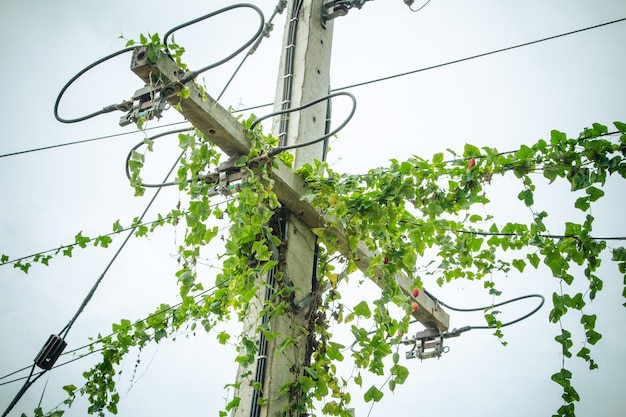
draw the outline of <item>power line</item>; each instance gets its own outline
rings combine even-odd
[[[282,14],[287,4],[287,0],[279,0],[271,16],[265,24],[262,34],[264,36],[259,36],[255,43],[253,44],[244,56],[239,64],[229,79],[216,99],[218,102],[225,92],[249,56],[254,54],[265,37],[269,38],[270,34],[273,29],[273,25],[272,22],[277,14]]]
[[[625,21],[625,18],[620,19],[588,27],[537,40],[524,43],[492,51],[431,66],[366,81],[337,88],[330,90],[333,92],[363,86],[409,75],[466,61],[535,44],[586,31]],[[0,158],[66,146],[84,143],[136,133],[136,131],[110,135],[89,139],[55,145],[10,153],[0,155]],[[265,103],[258,105],[252,106],[241,109],[235,110],[235,114],[265,107],[273,106],[274,103]],[[185,121],[143,129],[148,130],[188,123]]]
[[[69,331],[77,319],[82,313],[87,305],[89,303],[106,274],[118,256],[125,247],[137,226],[133,226],[131,231],[122,243],[109,262],[100,276],[91,288],[74,315],[69,321],[67,325],[60,331],[56,339],[61,341],[63,344],[58,353],[60,353],[65,345],[63,338],[66,337]],[[35,368],[39,363],[40,356],[48,346],[44,346],[32,367],[29,375],[24,384],[15,396],[1,417],[6,417],[13,408],[34,382],[52,368],[52,366],[44,368],[42,372],[37,375],[31,380]],[[160,187],[154,194],[139,218],[139,222],[142,220],[162,189]],[[166,181],[177,166],[179,159],[184,155],[184,150],[172,166],[165,177],[164,181]],[[53,359],[58,359],[58,356]]]
[[[515,49],[551,40],[586,31],[625,21],[626,17],[616,20],[576,30],[536,40],[499,49],[443,63],[391,75],[340,87],[330,90],[332,92],[355,88],[388,80],[414,74],[463,62]],[[272,103],[266,103],[236,110],[238,113],[257,109],[274,105]]]
[[[134,134],[140,132],[157,129],[188,123],[188,121],[181,121],[168,124],[141,129],[133,131],[107,135],[98,137],[75,141],[42,147],[13,152],[0,155],[0,159],[1,158],[18,155],[35,152],[68,146],[87,143],[96,141]]]
[[[10,260],[0,263],[0,266],[12,264],[25,260],[32,258],[39,257],[49,253],[53,252],[57,253],[62,250],[79,245],[79,243],[74,243],[72,244],[64,245],[57,248],[46,250],[33,254]],[[154,224],[171,218],[171,216],[167,216],[161,219],[142,223],[136,223],[133,225],[108,234],[100,235],[98,237],[90,239],[84,242],[85,244],[93,242],[100,238],[105,237],[109,237],[117,235],[126,231],[131,230],[139,226],[145,226]]]
[[[621,22],[626,21],[626,18],[622,18],[616,20],[576,30],[536,40],[483,53],[431,66],[392,75],[358,83],[331,90],[336,91],[359,87],[362,86],[392,79],[430,70],[475,59],[515,49],[567,36],[602,27]]]
[[[80,347],[63,353],[61,356],[65,356],[93,346],[99,344],[105,339],[111,337],[124,331],[130,327],[138,323],[145,322],[154,317],[172,310],[182,305],[182,301],[176,304],[151,314],[142,319],[138,320],[131,324],[111,333],[106,336],[101,337],[94,341]],[[91,355],[100,351],[103,349],[94,349],[87,353],[50,368],[55,369]],[[226,283],[230,280],[228,279],[224,279],[213,286],[195,295],[193,298],[197,299]],[[0,377],[0,381],[18,373],[31,368],[31,366],[27,366]],[[5,385],[28,378],[27,376],[0,383],[0,386]],[[42,372],[33,375],[36,377],[44,373]]]
[[[96,340],[88,344],[63,353],[61,356],[68,355],[97,344],[106,338],[113,336],[129,328],[132,325],[129,325]],[[180,302],[172,306],[161,310],[135,322],[134,324],[141,322],[145,322],[150,319],[158,315],[174,309],[183,304]],[[197,294],[194,298],[198,298],[228,282],[229,279],[224,279],[216,284],[212,287]],[[62,366],[100,351],[101,350],[94,350],[87,354],[55,366],[52,369]],[[0,377],[0,381],[30,368],[30,366],[27,366]],[[0,386],[19,381],[28,377],[22,377],[6,382],[0,383]],[[234,200],[232,198],[210,205],[214,207]],[[162,220],[159,220],[140,224],[141,225],[145,225],[158,222]],[[132,227],[130,227],[115,233],[120,233],[124,231],[132,229]],[[39,374],[35,374],[37,377]]]

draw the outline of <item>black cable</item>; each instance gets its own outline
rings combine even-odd
[[[51,369],[55,369],[66,365],[84,358],[91,355],[102,351],[104,349],[94,349],[87,353],[74,358],[59,364],[54,365]],[[30,377],[26,376],[0,383],[0,386],[6,385],[23,380]],[[89,345],[83,347],[72,351],[63,353],[65,355],[95,344],[97,342],[94,342]],[[39,376],[44,373],[48,370],[44,370],[40,372],[33,375],[38,378]],[[29,368],[27,367],[9,374],[11,375],[20,372]],[[10,375],[4,375],[0,380],[5,378]],[[117,333],[121,332],[120,329]]]
[[[260,108],[269,107],[274,105],[274,103],[264,103],[266,104],[257,105],[240,109],[234,110],[233,113],[240,113],[252,110],[255,110]]]
[[[223,13],[238,8],[249,8],[255,11],[260,16],[260,24],[255,34],[243,45],[225,58],[207,66],[203,67],[184,76],[180,81],[182,85],[195,78],[202,73],[218,66],[232,59],[257,40],[264,28],[264,16],[261,10],[256,5],[245,3],[240,3],[225,7],[216,11],[212,12],[179,25],[169,30],[164,36],[164,40],[163,42],[166,48],[166,52],[171,56],[167,47],[167,41],[168,37],[178,30]]]
[[[508,47],[468,57],[431,66],[379,78],[341,87],[331,90],[333,92],[345,90],[392,79],[409,75],[462,62],[502,52],[554,39],[613,24],[625,21],[625,18],[620,19],[600,24],[553,36]],[[264,103],[266,104],[257,105],[239,110],[235,112],[242,112],[270,106],[274,103]]]
[[[282,14],[287,4],[286,0],[279,0],[272,14],[268,20],[265,24],[263,32],[263,36],[259,36],[255,43],[251,47],[244,56],[239,64],[225,85],[220,93],[217,97],[215,101],[219,102],[219,101],[247,59],[247,58],[255,53],[259,46],[262,41],[265,37],[269,38],[270,34],[273,29],[273,25],[272,22],[277,14]]]
[[[140,142],[131,149],[128,154],[125,163],[125,172],[128,179],[131,180],[131,175],[129,165],[132,155],[132,153],[142,146],[146,145],[144,141]],[[186,132],[191,131],[195,129],[193,126],[189,128],[184,128],[161,133],[160,133],[147,139],[151,141],[167,135]],[[162,187],[178,185],[178,182],[172,181],[174,182],[166,182],[159,184],[147,184],[142,182],[141,185],[142,187],[151,188],[160,188]],[[186,181],[189,182],[193,181],[193,178]],[[176,160],[178,161],[181,157]]]
[[[76,320],[80,315],[95,293],[99,285],[110,268],[129,240],[137,226],[134,226],[114,255],[99,278],[96,281],[74,315],[63,329],[59,332],[59,336],[62,340],[66,336]],[[5,417],[17,403],[19,400],[32,384],[39,378],[47,372],[47,368],[31,381],[30,379],[36,365],[35,363],[27,380],[2,416]],[[139,221],[141,221],[160,192],[161,188],[158,188],[154,195],[139,218]],[[168,178],[176,167],[178,162],[178,158],[167,174],[164,181]],[[182,152],[180,157],[182,157],[183,153]]]
[[[405,2],[409,8],[412,12],[418,12],[428,5],[429,4],[431,0],[427,0],[422,6],[417,9],[414,9],[412,8],[413,0],[405,0]]]
[[[84,116],[72,119],[66,119],[59,116],[58,111],[59,104],[62,97],[71,84],[74,82],[85,73],[98,65],[110,59],[125,53],[132,51],[135,47],[127,47],[104,57],[92,63],[80,71],[65,84],[57,96],[54,106],[54,116],[59,122],[66,123],[74,123],[86,120],[101,114],[103,114],[118,110],[118,104],[112,104],[104,107],[103,109]]]
[[[488,306],[468,309],[458,308],[451,306],[442,302],[425,289],[422,289],[423,293],[429,297],[438,304],[453,311],[462,312],[468,312],[483,311],[487,309],[493,308],[508,304],[525,299],[532,298],[540,298],[540,302],[538,306],[530,312],[518,318],[505,323],[503,323],[498,326],[466,326],[456,329],[446,331],[440,334],[441,338],[457,337],[462,333],[471,330],[481,330],[501,328],[517,323],[526,319],[533,315],[543,306],[545,299],[541,294],[533,294],[521,296]],[[358,341],[355,340],[350,347],[351,351],[356,353],[359,352],[354,349]],[[412,339],[410,339],[403,342],[403,344],[407,344],[411,343]],[[415,323],[419,320],[416,319],[409,322],[409,324]],[[367,333],[368,335],[376,332],[375,330]]]
[[[462,312],[469,312],[484,311],[484,310],[501,306],[529,298],[538,298],[541,300],[538,306],[528,313],[518,318],[502,324],[496,327],[505,327],[519,322],[526,319],[536,313],[543,305],[546,299],[540,294],[533,294],[521,296],[498,303],[483,307],[469,308],[459,308],[451,306],[441,301],[425,289],[422,292],[438,304],[453,311]],[[493,329],[497,326],[467,326],[463,328],[469,330],[474,329]]]
[[[31,368],[29,376],[26,378],[26,382],[24,384],[18,392],[2,415],[2,417],[6,417],[30,387],[42,376],[48,371],[45,370],[35,376],[35,378],[31,380],[35,369],[36,364],[33,364]]]
[[[157,126],[150,127],[133,131],[107,135],[98,137],[53,145],[37,148],[30,149],[19,151],[9,153],[0,155],[0,159],[1,158],[18,155],[51,149],[73,145],[81,144],[106,139],[127,135],[136,134],[134,133],[145,131],[163,128],[181,124],[188,123],[188,121],[184,120],[186,121],[175,122],[168,124]]]
[[[388,80],[429,70],[438,68],[495,54],[519,48],[570,35],[586,31],[621,22],[626,21],[626,17],[616,20],[592,26],[552,36],[545,38],[495,50],[490,52],[483,53],[464,58],[451,61],[444,63],[406,72],[384,77],[372,80],[354,84],[335,89],[332,91],[337,91],[354,88],[370,84]]]
[[[477,235],[482,236],[494,236],[507,237],[505,236],[518,237],[522,235],[519,233],[512,233],[490,232],[479,231],[465,230],[461,230],[447,229],[448,231],[453,232],[465,234]],[[580,239],[580,236],[576,235],[562,235],[542,234],[538,234],[535,236],[550,239],[565,239],[569,238],[576,239]],[[588,236],[589,240],[599,241],[616,240],[620,241],[622,240],[626,240],[626,236],[606,237],[600,237]]]
[[[61,356],[69,355],[70,354],[95,345],[99,343],[104,339],[115,335],[125,330],[136,323],[145,322],[156,316],[165,312],[170,311],[183,304],[180,301],[179,303],[149,315],[146,317],[137,321],[133,324],[131,324],[96,340],[88,344],[72,350],[64,352]],[[193,297],[196,299],[228,282],[229,278],[226,278],[214,285],[214,286],[203,291]],[[62,366],[100,351],[102,349],[96,349],[87,354],[55,366],[52,369]],[[31,367],[27,366],[0,377],[0,381],[25,370]],[[0,386],[15,382],[26,378],[28,377],[23,377],[1,383]],[[212,204],[211,207],[212,207],[232,201],[234,199],[229,199],[224,201]],[[129,228],[124,230],[129,230]]]
[[[59,334],[61,337],[65,337],[76,320],[80,315],[93,296],[96,290],[106,274],[116,259],[132,236],[135,230],[138,226],[136,225],[132,227],[130,232],[120,246],[100,276],[96,281],[74,315],[70,320],[67,325],[63,328]],[[140,216],[139,217],[137,222],[141,222],[144,217],[152,205],[162,188],[158,188]],[[180,158],[184,155],[184,150],[172,166],[165,177],[165,181],[169,177],[176,167]]]
[[[298,107],[274,112],[263,116],[254,121],[250,128],[252,130],[262,121],[271,117],[301,110],[334,97],[342,95],[349,97],[352,101],[353,106],[350,112],[344,121],[334,130],[316,139],[304,143],[277,147],[268,152],[268,156],[272,157],[282,152],[293,149],[309,146],[324,140],[334,135],[346,126],[347,124],[352,118],[356,110],[356,98],[351,93],[345,92],[336,92],[338,93],[333,93],[310,102]]]
[[[93,296],[99,285],[102,281],[105,275],[117,257],[121,252],[132,235],[137,226],[134,226],[120,247],[116,252],[106,267],[104,271],[96,281],[74,315],[63,329],[59,333],[59,337],[61,340],[66,336],[76,320],[80,315]],[[30,379],[33,373],[36,364],[34,364],[27,380],[2,416],[5,417],[17,403],[24,394],[36,380],[46,373],[49,369],[46,369],[35,377],[32,381]],[[159,187],[139,218],[139,221],[141,221],[158,195],[161,189]],[[166,179],[170,176],[178,163],[178,159],[169,171],[165,178]]]
[[[79,245],[78,243],[74,243],[67,245],[63,245],[57,248],[47,250],[15,259],[4,262],[0,262],[0,267],[6,265],[13,264],[27,259],[32,258],[46,254],[51,252],[55,252],[57,253],[62,250],[67,248],[72,247]],[[138,223],[133,226],[131,226],[121,229],[118,231],[109,233],[90,239],[83,243],[89,243],[94,241],[99,238],[103,237],[107,237],[114,236],[126,231],[133,229],[133,227],[151,225],[172,218],[168,216],[161,219],[142,223]]]

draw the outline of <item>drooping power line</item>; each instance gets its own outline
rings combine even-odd
[[[128,135],[134,134],[139,132],[162,128],[181,124],[188,123],[188,121],[181,121],[168,124],[141,129],[136,130],[128,132],[113,134],[80,140],[53,145],[19,151],[3,154],[0,155],[0,159],[1,158],[35,152],[68,146],[81,144]]]

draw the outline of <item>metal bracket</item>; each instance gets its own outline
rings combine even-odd
[[[349,8],[351,8],[350,1],[342,0],[332,0],[323,4],[322,13],[322,22],[324,23],[335,18],[340,16],[344,16],[348,14]]]
[[[224,195],[231,195],[240,191],[240,183],[244,178],[244,174],[240,167],[235,166],[236,161],[242,156],[239,155],[235,155],[219,165],[216,173],[205,176],[204,180],[207,182],[213,182],[214,186],[209,191],[209,196],[214,196],[219,194]]]
[[[404,340],[402,343],[406,345],[413,345],[413,347],[410,351],[406,352],[406,358],[409,359],[418,358],[421,360],[437,357],[438,359],[443,354],[449,352],[449,347],[443,345],[443,339],[460,336],[464,332],[471,330],[471,326],[466,326],[459,329],[454,329],[450,331],[442,332],[438,329],[433,327],[419,332],[412,338]]]
[[[449,348],[443,345],[443,335],[440,330],[436,328],[432,328],[417,333],[414,337],[403,342],[405,344],[412,344],[414,345],[412,349],[406,353],[406,358],[409,359],[418,358],[421,360],[437,357],[438,358],[449,350]]]
[[[117,106],[118,109],[127,113],[120,118],[119,125],[123,127],[132,123],[136,123],[139,119],[150,120],[155,118],[159,119],[167,104],[167,99],[168,95],[163,94],[166,90],[160,85],[152,86],[147,85],[135,92],[131,100],[122,103]]]

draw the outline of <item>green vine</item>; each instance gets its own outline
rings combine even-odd
[[[86,381],[80,388],[68,384],[69,406],[77,393],[89,398],[88,414],[118,413],[119,398],[114,377],[130,349],[161,341],[184,329],[215,331],[220,344],[235,342],[238,347],[237,363],[246,369],[232,386],[237,393],[258,356],[257,335],[278,342],[279,355],[293,351],[306,352],[304,361],[292,363],[290,381],[281,388],[289,400],[285,415],[310,415],[321,401],[322,414],[347,417],[351,384],[363,385],[361,371],[388,377],[386,384],[391,391],[408,380],[409,370],[400,363],[398,349],[408,329],[413,299],[401,291],[396,275],[408,275],[417,289],[427,280],[443,285],[457,279],[482,280],[489,293],[499,295],[491,278],[496,273],[545,266],[561,284],[561,291],[553,293],[549,320],[561,328],[555,340],[562,348],[563,365],[551,378],[563,388],[563,403],[556,416],[574,416],[574,404],[579,398],[564,360],[573,356],[572,332],[563,327],[563,317],[572,310],[579,311],[586,344],[575,354],[593,369],[598,368],[590,349],[603,337],[596,330],[596,315],[584,313],[586,299],[593,300],[604,285],[597,273],[601,254],[607,250],[607,242],[593,237],[592,206],[604,196],[603,186],[610,175],[626,176],[626,123],[615,122],[620,140],[613,141],[606,126],[596,124],[570,140],[563,132],[552,131],[549,141],[542,140],[511,153],[465,145],[462,155],[451,152],[453,159],[446,161],[442,152],[428,160],[415,156],[360,175],[338,174],[325,162],[315,161],[297,171],[309,188],[304,198],[327,218],[327,227],[315,230],[320,243],[318,272],[300,337],[291,337],[272,327],[273,318],[284,317],[293,321],[303,308],[295,303],[295,289],[284,270],[281,222],[285,210],[274,191],[273,171],[282,163],[290,164],[292,157],[285,153],[270,159],[267,151],[277,145],[277,139],[262,133],[259,127],[247,133],[252,146],[249,154],[238,157],[233,166],[242,176],[224,209],[212,204],[211,191],[220,186],[213,174],[219,169],[221,154],[202,133],[179,134],[179,146],[183,152],[175,178],[180,191],[189,196],[185,208],[175,207],[150,227],[136,222],[138,236],[152,233],[157,226],[182,224],[186,232],[178,250],[180,268],[176,274],[181,302],[175,306],[161,304],[148,319],[134,322],[123,320],[113,326],[113,335],[98,338],[102,359],[83,375]],[[562,235],[551,235],[544,224],[549,215],[535,205],[537,173],[541,173],[548,184],[566,180],[578,196],[573,206],[585,214],[584,223],[564,222]],[[489,184],[506,174],[519,180],[519,202],[529,210],[529,221],[500,224],[487,212]],[[375,254],[363,274],[381,284],[380,297],[371,304],[364,301],[348,307],[342,300],[339,282],[356,271],[359,243]],[[211,222],[227,217],[231,224],[221,256],[222,270],[210,284],[199,279],[195,268],[203,250],[220,232]],[[112,239],[107,235],[92,239],[78,232],[75,244],[13,263],[26,273],[34,261],[46,264],[56,254],[71,256],[73,246],[108,246]],[[331,323],[349,325],[357,348],[351,355],[357,374],[341,375],[335,366],[346,359],[344,346],[334,340]],[[131,155],[131,182],[137,196],[143,194],[140,174],[145,154]],[[240,335],[216,329],[234,315],[247,326]],[[612,259],[626,279],[626,248],[612,248]],[[156,35],[139,39],[147,46],[152,60],[164,47]],[[587,292],[571,294],[566,290],[577,278],[579,267],[587,281]],[[487,310],[484,317],[497,336],[502,337],[497,311]],[[366,403],[382,401],[383,387],[370,386],[364,393]],[[219,415],[225,415],[239,406],[241,400],[236,394]],[[180,59],[184,49],[172,44],[178,67],[185,68]],[[332,231],[339,229],[347,239],[347,252]],[[247,130],[256,118],[252,116],[240,122]],[[260,279],[274,269],[274,281]],[[63,412],[57,409],[45,415],[59,417]],[[118,220],[113,227],[114,234],[122,230]],[[364,327],[361,322],[374,323],[374,329]],[[10,263],[8,256],[2,255],[1,264]],[[261,404],[273,399],[259,398]]]

